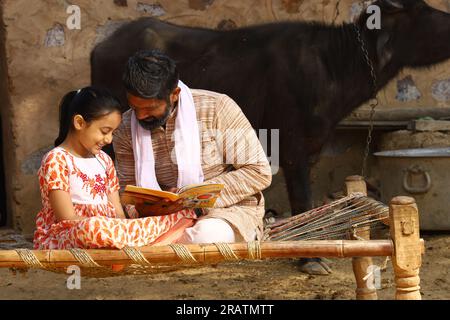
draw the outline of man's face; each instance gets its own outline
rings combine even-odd
[[[166,100],[162,99],[150,98],[143,98],[135,96],[129,93],[127,95],[128,104],[135,112],[136,117],[139,123],[144,129],[151,130],[158,127],[165,125],[169,117],[175,103],[178,100],[179,90],[177,87],[169,96]]]

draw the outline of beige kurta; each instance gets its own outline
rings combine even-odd
[[[223,219],[229,222],[245,241],[250,241],[256,232],[257,238],[261,239],[264,211],[264,199],[261,191],[270,185],[272,176],[271,169],[257,136],[247,119],[239,107],[232,99],[225,95],[205,90],[191,89],[196,110],[201,137],[202,161],[202,166],[205,182],[216,183],[223,183],[225,187],[216,203],[214,208],[204,209],[205,214],[202,218],[214,217]],[[168,119],[165,129],[161,127],[152,130],[152,144],[154,153],[156,177],[161,187],[177,187],[178,169],[176,163],[171,160],[175,153],[173,137],[177,108]],[[135,168],[131,134],[131,111],[126,111],[123,116],[122,123],[115,133],[113,141],[116,158],[116,164],[121,188],[128,184],[135,184]]]

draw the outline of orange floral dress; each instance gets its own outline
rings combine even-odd
[[[120,249],[126,246],[139,246],[150,245],[166,233],[178,222],[183,219],[195,219],[195,213],[191,210],[183,210],[170,215],[130,219],[124,219],[116,218],[115,208],[108,198],[108,194],[119,190],[118,180],[112,159],[102,151],[94,158],[80,158],[74,156],[60,146],[49,151],[43,159],[38,173],[43,207],[36,217],[36,230],[34,236],[34,249],[99,248],[116,248]],[[78,216],[86,218],[80,220],[64,220],[57,223],[49,199],[49,194],[50,190],[62,190],[70,193],[75,212]]]

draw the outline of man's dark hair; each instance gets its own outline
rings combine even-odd
[[[143,98],[154,98],[163,100],[167,100],[170,94],[176,87],[178,83],[179,77],[175,62],[170,58],[157,50],[140,50],[128,59],[123,76],[123,83],[128,92],[136,96]]]

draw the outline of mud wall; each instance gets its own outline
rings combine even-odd
[[[32,236],[35,215],[41,207],[39,189],[36,175],[42,155],[50,148],[57,133],[58,101],[66,91],[87,85],[90,79],[89,54],[94,45],[126,21],[145,16],[153,16],[182,25],[211,27],[223,29],[278,20],[297,20],[339,23],[353,19],[362,7],[358,1],[346,0],[197,0],[99,0],[95,1],[41,0],[37,1],[19,0],[3,0],[3,20],[6,27],[5,52],[2,56],[0,96],[2,103],[0,107],[3,127],[4,154],[7,176],[6,186],[8,210],[10,217],[10,224],[28,236]],[[407,107],[449,106],[450,98],[450,75],[444,71],[449,69],[450,63],[424,71],[404,70],[380,95],[380,108]],[[69,15],[66,10],[69,5],[77,5],[81,10],[81,29],[69,30],[66,23]],[[450,10],[449,0],[429,0],[430,4],[443,10]]]

